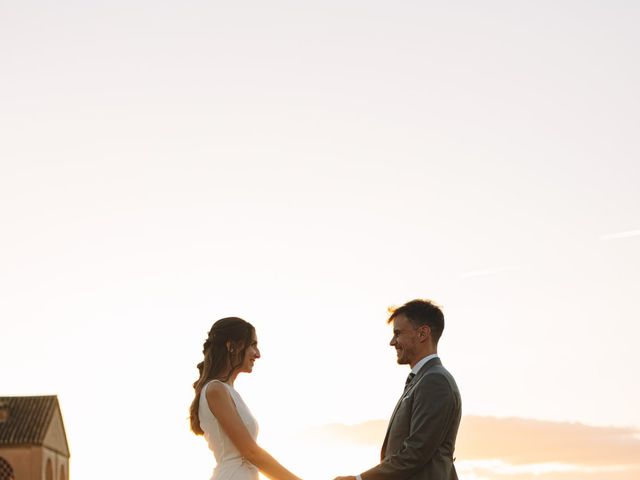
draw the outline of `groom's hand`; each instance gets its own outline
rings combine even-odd
[[[338,477],[337,477],[333,480],[356,480],[356,477],[354,476],[340,476]]]

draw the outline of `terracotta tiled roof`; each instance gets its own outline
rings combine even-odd
[[[0,446],[7,445],[18,445],[23,444],[42,445],[50,423],[58,406],[57,396],[28,396],[26,397],[0,397],[0,408],[8,408],[8,418],[4,421],[0,421]]]

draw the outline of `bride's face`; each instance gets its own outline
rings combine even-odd
[[[252,372],[254,364],[256,359],[260,358],[260,352],[258,348],[258,343],[256,335],[254,331],[252,338],[252,340],[245,350],[244,355],[244,359],[240,371],[248,373]]]

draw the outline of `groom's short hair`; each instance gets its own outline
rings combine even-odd
[[[444,329],[444,316],[440,307],[430,300],[418,299],[414,299],[397,308],[393,307],[389,308],[390,315],[386,323],[392,323],[395,318],[400,315],[404,315],[415,327],[426,325],[430,327],[434,342],[437,344]]]

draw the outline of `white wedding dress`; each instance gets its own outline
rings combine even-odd
[[[232,386],[218,380],[212,380],[205,385],[201,392],[199,403],[199,411],[200,425],[204,433],[204,437],[208,443],[209,449],[213,452],[217,464],[210,480],[259,480],[258,471],[256,467],[243,458],[238,450],[224,431],[210,409],[206,397],[207,388],[213,382],[222,383],[228,390],[234,402],[239,415],[253,439],[257,439],[258,429],[258,424],[239,394]]]

